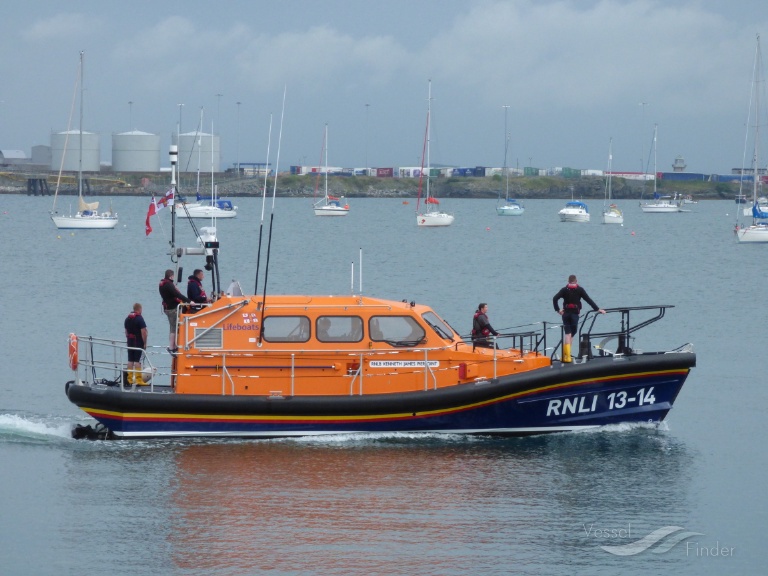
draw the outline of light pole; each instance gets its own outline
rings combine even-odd
[[[241,101],[236,102],[237,106],[237,116],[236,139],[236,153],[237,173],[237,177],[240,178],[240,160],[239,153],[240,131],[240,111]]]
[[[129,107],[129,131],[133,131],[132,118],[132,109],[133,101],[128,101]]]

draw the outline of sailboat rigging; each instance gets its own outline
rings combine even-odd
[[[343,196],[340,198],[329,194],[328,189],[328,124],[325,124],[323,143],[321,154],[321,161],[323,160],[322,156],[324,150],[324,197],[314,204],[314,214],[317,216],[346,216],[349,212],[349,205],[345,202],[342,206]]]
[[[623,214],[616,204],[611,202],[612,198],[612,137],[609,142],[608,168],[606,178],[606,190],[602,218],[602,222],[605,224],[623,224]]]
[[[658,125],[655,123],[653,137],[654,165],[653,184],[653,200],[640,204],[642,211],[646,213],[675,213],[681,211],[682,199],[678,199],[676,193],[674,198],[669,195],[660,195],[657,190],[657,182],[658,178],[657,165],[657,141]]]
[[[524,208],[521,203],[514,199],[509,199],[509,169],[507,164],[509,141],[509,134],[507,130],[507,111],[510,106],[504,106],[505,112],[505,136],[504,159],[503,174],[505,178],[505,185],[506,187],[504,203],[498,202],[496,209],[497,215],[512,216],[521,216],[524,212]]]
[[[749,127],[751,119],[753,123],[753,133],[752,174],[753,191],[752,204],[752,225],[740,227],[737,223],[735,232],[739,243],[757,243],[768,242],[768,210],[765,205],[760,203],[761,195],[762,176],[760,172],[760,124],[766,121],[765,115],[766,111],[761,108],[761,98],[765,90],[760,42],[760,37],[758,33],[753,74],[751,99],[747,125]]]
[[[58,229],[114,229],[118,223],[117,214],[112,211],[100,213],[98,212],[99,202],[86,203],[83,197],[83,174],[82,165],[84,132],[83,131],[83,93],[84,77],[83,73],[84,53],[81,50],[79,63],[78,80],[80,91],[80,115],[78,135],[79,145],[78,176],[78,212],[74,215],[59,215],[56,211],[56,203],[58,192],[58,184],[55,192],[51,218]],[[68,131],[66,142],[69,140],[70,131]],[[66,154],[66,143],[62,154]]]
[[[422,157],[422,165],[420,175],[416,210],[417,220],[417,225],[421,227],[440,227],[452,225],[455,216],[446,213],[438,208],[439,202],[430,192],[431,169],[430,162],[430,139],[431,103],[432,99],[431,94],[431,80],[429,80],[428,87],[428,107],[425,134]],[[426,174],[426,182],[424,202],[424,209],[420,213],[419,208],[421,200],[422,184]],[[426,158],[426,171],[424,165]]]

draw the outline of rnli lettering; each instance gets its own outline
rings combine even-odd
[[[423,368],[425,365],[425,361],[371,361],[369,365],[372,368]],[[435,368],[439,367],[439,361],[427,361],[426,365],[431,368]]]
[[[546,416],[560,416],[570,414],[590,413],[596,411],[598,395],[590,396],[578,396],[562,400],[556,399],[550,400],[547,410]]]
[[[553,399],[548,402],[546,416],[562,416],[572,414],[579,414],[597,412],[598,394],[592,395],[577,396],[564,399]],[[617,391],[606,395],[607,410],[618,410],[635,405],[639,407],[656,403],[653,386],[649,388],[642,388],[635,391]]]

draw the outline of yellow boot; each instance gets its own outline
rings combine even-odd
[[[135,380],[134,372],[133,368],[129,368],[126,370],[127,380],[127,384],[129,385],[133,385]]]
[[[572,362],[571,351],[571,344],[569,343],[564,343],[563,346],[563,355],[562,362],[565,363],[570,363]]]
[[[143,372],[142,368],[140,368],[135,371],[135,384],[138,386],[147,386],[148,384],[144,381],[143,376]]]

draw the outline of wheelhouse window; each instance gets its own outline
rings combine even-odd
[[[442,338],[448,340],[452,340],[454,337],[454,333],[453,329],[440,319],[437,315],[430,311],[423,314],[422,317],[433,330]]]
[[[419,323],[411,316],[373,316],[369,321],[369,333],[371,340],[385,342],[394,346],[415,346],[422,342],[426,335],[425,331]]]
[[[357,316],[319,316],[316,322],[316,337],[319,342],[358,342],[362,340],[363,336],[363,319]]]
[[[269,316],[264,319],[263,328],[263,336],[266,341],[271,342],[305,342],[309,340],[310,334],[310,319],[304,316]]]

